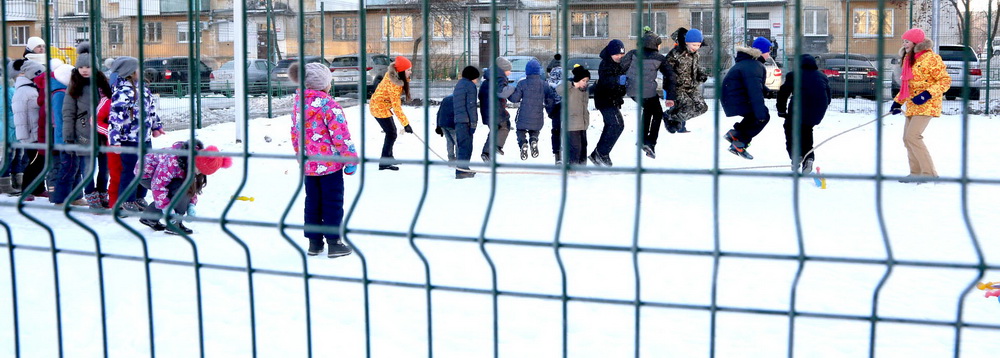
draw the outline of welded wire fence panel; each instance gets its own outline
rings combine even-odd
[[[56,0],[3,2],[3,35],[7,59],[35,59],[45,70],[32,73],[22,60],[4,67],[3,153],[0,206],[4,255],[0,262],[0,356],[506,356],[980,356],[992,353],[1000,327],[995,321],[994,282],[998,267],[986,254],[998,248],[992,199],[1000,194],[1000,176],[989,153],[997,125],[988,117],[998,93],[991,40],[996,10],[945,1],[935,10],[932,1],[621,1],[400,1]],[[925,129],[912,127],[919,117],[890,116],[890,107],[903,85],[903,34],[915,26],[934,39],[951,87],[940,92],[942,114]],[[111,77],[110,139],[101,136],[100,92],[77,92],[103,83],[72,68],[82,57]],[[805,114],[827,102],[807,95],[819,83],[829,84],[832,99],[814,129]],[[756,51],[765,52],[759,97],[755,80],[740,79]],[[924,132],[938,167],[922,173],[916,153]],[[762,105],[771,120],[731,109],[735,104]],[[816,58],[818,77],[807,77],[799,62],[804,53]],[[793,94],[781,119],[778,91]],[[333,259],[338,243],[351,247],[352,255]],[[678,53],[698,58],[669,66]],[[77,53],[78,42],[91,42],[90,54]],[[703,44],[694,56],[683,42]],[[465,111],[449,126],[447,112]],[[201,198],[188,206],[180,192]],[[697,28],[701,39],[677,34]],[[472,105],[450,104],[454,98],[468,98]],[[45,42],[34,55],[27,45]],[[79,197],[91,207],[69,205]]]

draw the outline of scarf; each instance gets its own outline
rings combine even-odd
[[[910,96],[909,86],[909,82],[913,77],[911,61],[909,61],[904,58],[903,63],[901,74],[901,86],[900,95]],[[914,55],[913,63],[929,50],[924,50]]]

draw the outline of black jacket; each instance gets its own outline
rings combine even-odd
[[[764,102],[765,84],[765,66],[757,59],[761,58],[761,51],[754,48],[737,47],[736,62],[724,78],[723,83],[721,102],[726,116],[752,116],[758,120],[770,120],[769,112]]]
[[[600,54],[602,60],[598,68],[599,77],[594,90],[595,109],[620,108],[624,102],[623,98],[626,94],[626,85],[619,85],[619,80],[620,76],[625,75],[626,71],[619,62],[615,62],[612,58],[607,46]]]
[[[474,128],[478,123],[478,117],[477,106],[478,100],[477,98],[478,90],[475,83],[470,80],[463,78],[456,85],[453,91],[453,100],[452,104],[455,123],[467,123]]]
[[[801,99],[801,119],[803,124],[816,126],[821,122],[832,100],[832,90],[829,84],[827,76],[820,72],[815,58],[808,54],[802,54],[800,62],[800,69],[787,74],[785,79],[777,94],[777,109],[779,113],[787,113],[791,119],[792,110],[789,99],[793,92],[795,76],[801,76],[801,86],[799,95]]]

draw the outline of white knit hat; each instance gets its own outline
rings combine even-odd
[[[64,64],[52,70],[54,78],[64,85],[69,86],[71,80],[72,72],[75,68],[73,65]]]
[[[30,51],[33,51],[35,47],[42,46],[46,45],[45,44],[44,40],[38,37],[30,37],[27,42],[26,45],[26,49]]]

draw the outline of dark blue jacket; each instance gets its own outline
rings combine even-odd
[[[815,126],[821,122],[832,100],[832,90],[829,84],[827,76],[820,72],[815,58],[808,54],[802,54],[800,62],[800,69],[787,74],[784,82],[779,89],[777,97],[777,109],[779,113],[787,113],[790,119],[792,114],[792,107],[789,98],[793,94],[794,78],[797,76],[801,77],[801,86],[799,95],[801,99],[801,119],[803,124]]]
[[[556,100],[556,96],[555,92],[540,75],[532,75],[527,76],[518,83],[513,93],[510,97],[510,101],[514,103],[521,103],[516,116],[516,130],[531,130],[538,131],[542,129],[545,117],[544,110],[550,109]]]
[[[439,109],[437,113],[437,126],[444,128],[454,128],[456,123],[455,118],[454,112],[453,95],[449,95],[444,98],[441,103]]]
[[[721,102],[726,116],[752,116],[758,120],[770,120],[769,112],[764,103],[765,79],[765,66],[757,59],[761,57],[761,51],[753,48],[737,47],[736,62],[724,78],[723,83]]]
[[[499,103],[499,114],[501,121],[509,121],[510,116],[506,109],[507,99],[514,91],[514,87],[509,85],[507,76],[501,71],[491,71],[491,69],[486,69],[483,76],[484,80],[479,90],[478,96],[480,103],[480,113],[482,117],[482,122],[485,126],[490,124],[489,120],[490,116],[492,103]],[[491,72],[496,72],[495,80],[497,84],[496,87],[496,93],[497,99],[493,101],[489,101],[490,75]]]
[[[616,108],[620,108],[624,102],[623,98],[626,94],[626,85],[619,85],[619,77],[626,74],[624,67],[620,63],[613,60],[609,51],[610,44],[600,54],[601,60],[598,71],[599,76],[594,91],[594,100],[596,109]]]
[[[469,123],[471,127],[475,127],[478,123],[477,101],[477,88],[475,83],[468,79],[463,78],[456,85],[452,95],[454,97],[453,102],[454,123]]]

